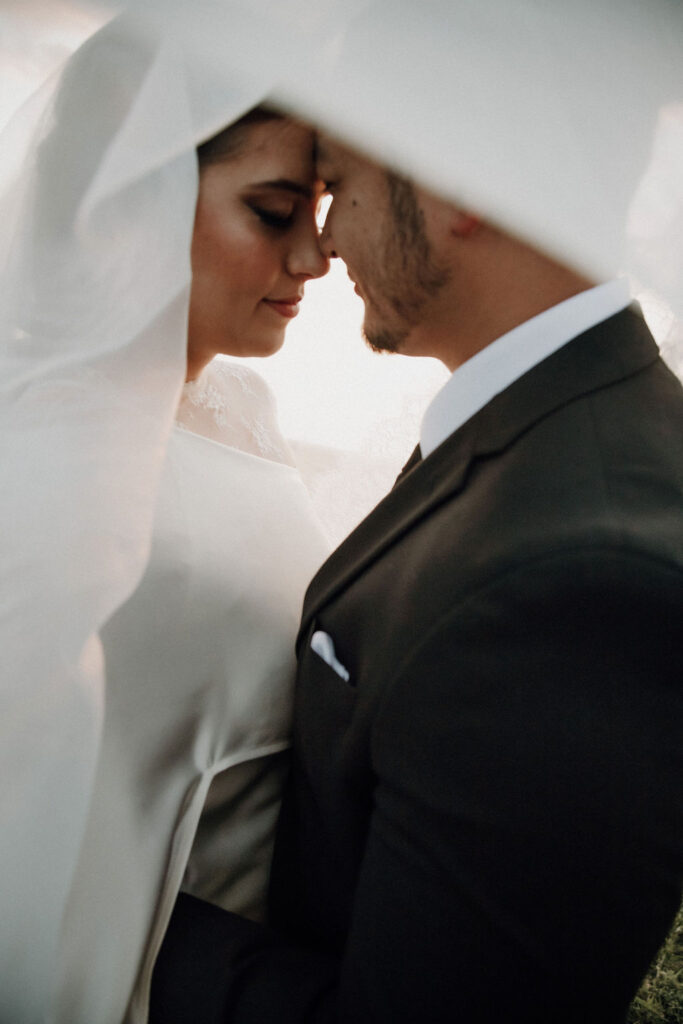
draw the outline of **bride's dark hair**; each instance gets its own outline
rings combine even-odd
[[[234,157],[239,153],[246,140],[248,130],[251,126],[273,120],[280,120],[286,117],[283,113],[265,104],[261,104],[248,111],[241,117],[213,136],[202,143],[196,148],[200,167],[209,164]]]

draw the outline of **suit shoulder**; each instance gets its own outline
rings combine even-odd
[[[508,563],[473,580],[468,588],[453,592],[453,599],[442,604],[429,629],[416,637],[393,676],[400,690],[401,680],[422,672],[427,662],[440,668],[427,671],[430,683],[448,688],[477,662],[481,668],[497,663],[501,680],[518,674],[522,678],[532,665],[570,664],[583,659],[593,672],[604,658],[614,658],[629,673],[633,666],[647,678],[660,666],[660,678],[670,679],[678,690],[683,676],[683,634],[679,628],[683,615],[683,558],[671,559],[625,546],[590,544],[546,553],[535,558]],[[417,689],[415,699],[422,699]]]

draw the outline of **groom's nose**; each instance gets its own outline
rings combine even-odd
[[[331,206],[323,225],[320,236],[320,247],[323,253],[328,259],[337,258],[338,256],[334,243],[331,230],[331,216],[330,218]]]

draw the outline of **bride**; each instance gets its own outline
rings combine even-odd
[[[43,441],[19,492],[41,515],[14,538],[27,567],[49,546],[53,553],[43,568],[50,595],[25,573],[16,587],[26,615],[16,639],[17,672],[35,687],[41,678],[61,694],[49,728],[57,754],[49,764],[29,749],[41,730],[39,710],[30,719],[30,688],[17,712],[28,722],[22,743],[33,767],[22,795],[23,817],[4,819],[23,858],[28,885],[14,898],[24,931],[2,937],[16,961],[31,959],[46,908],[30,890],[58,886],[59,848],[36,869],[30,858],[51,843],[50,827],[67,832],[73,853],[52,947],[45,952],[44,974],[51,977],[47,1016],[33,1016],[34,993],[7,986],[1,1019],[44,1019],[71,1024],[113,1024],[145,1021],[148,985],[154,959],[179,887],[258,920],[261,915],[288,737],[294,638],[305,586],[328,551],[290,450],[277,426],[274,400],[255,372],[213,356],[268,356],[279,349],[309,280],[327,272],[315,221],[318,196],[310,128],[259,104],[198,146],[198,179],[184,153],[176,165],[154,153],[150,180],[144,180],[144,154],[136,153],[136,179],[101,185],[116,146],[127,159],[133,120],[161,58],[157,49],[132,54],[114,23],[89,42],[67,65],[35,154],[33,236],[23,239],[32,259],[8,264],[33,298],[16,322],[15,391],[7,383],[3,412]],[[78,793],[60,759],[73,766],[87,749],[89,733],[73,702],[99,693],[99,721],[91,773],[79,818],[74,811]],[[59,673],[73,634],[81,658],[68,666],[70,688]],[[32,803],[31,786],[51,794],[52,818]],[[177,268],[189,258],[192,287],[178,288]],[[184,240],[179,226],[192,205],[193,228]],[[47,486],[40,486],[48,451],[53,466]],[[98,103],[83,93],[98,75]],[[185,385],[177,375],[182,335]],[[11,779],[23,784],[17,756]]]
[[[179,887],[258,919],[261,915],[288,734],[293,645],[304,588],[326,552],[289,450],[278,429],[272,397],[259,375],[235,364],[211,364],[213,355],[266,356],[280,349],[289,320],[296,315],[306,280],[323,274],[328,266],[318,247],[311,130],[260,107],[199,148],[199,190],[191,252],[192,280],[189,309],[187,374],[174,429],[169,442],[157,505],[150,559],[138,588],[101,630],[107,683],[103,741],[85,837],[67,916],[63,954],[66,971],[60,1006],[65,1022],[120,1019],[102,1005],[106,990],[125,992],[141,968],[130,1019],[143,1019],[148,974]],[[103,930],[103,916],[117,925]]]

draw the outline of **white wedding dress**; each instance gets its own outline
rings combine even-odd
[[[301,479],[275,421],[273,402],[264,382],[251,369],[215,362],[193,384],[186,385],[167,453],[155,519],[150,560],[140,586],[108,622],[102,634],[107,682],[103,740],[85,838],[68,907],[61,951],[59,998],[53,1018],[61,1024],[115,1024],[145,1021],[150,971],[179,887],[245,915],[261,918],[289,731],[295,637],[304,590],[327,550]]]

